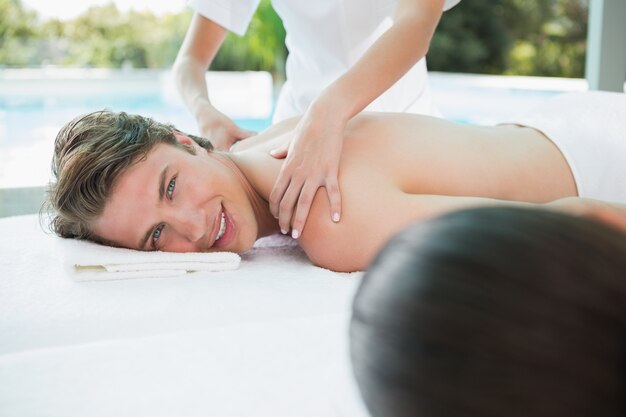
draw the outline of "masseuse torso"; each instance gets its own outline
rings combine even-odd
[[[343,192],[344,216],[340,223],[334,223],[327,217],[328,199],[322,190],[317,191],[300,243],[314,262],[332,264],[334,269],[352,270],[363,269],[386,240],[407,225],[407,219],[423,219],[452,209],[487,203],[483,199],[513,200],[539,203],[576,195],[576,186],[568,165],[556,146],[535,129],[512,126],[485,127],[461,125],[432,117],[406,114],[366,113],[353,118],[346,129],[338,179]],[[239,143],[232,154],[232,158],[264,199],[268,198],[282,162],[269,156],[266,151],[289,138],[298,119],[294,118],[278,124],[257,136]],[[341,259],[349,241],[351,259]],[[477,199],[457,198],[465,196],[481,197]]]
[[[305,113],[311,103],[323,89],[352,67],[368,49],[392,24],[392,17],[397,0],[272,0],[272,6],[282,20],[286,33],[285,43],[289,51],[285,69],[287,80],[280,93],[274,114],[274,122]],[[380,111],[408,112],[437,115],[438,111],[432,101],[425,60],[421,59],[387,91],[369,106],[367,110]],[[234,0],[227,2],[212,0],[190,0],[189,4],[197,13],[238,35],[244,35],[260,0]],[[444,0],[444,10],[449,10],[461,0]]]

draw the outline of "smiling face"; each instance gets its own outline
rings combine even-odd
[[[118,178],[107,201],[103,213],[94,223],[94,232],[99,236],[120,246],[140,250],[160,250],[170,252],[230,251],[240,253],[250,249],[257,238],[259,227],[249,198],[242,184],[222,155],[206,151],[185,135],[177,135],[179,142],[194,148],[196,155],[168,144],[158,144],[148,154],[146,158],[137,162]]]

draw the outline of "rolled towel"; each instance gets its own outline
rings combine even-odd
[[[111,247],[75,239],[60,239],[62,247],[61,251],[63,262],[74,280],[80,281],[111,280],[141,278],[174,277],[197,271],[224,271],[238,269],[241,259],[238,254],[229,252],[181,253],[140,251],[122,248]]]

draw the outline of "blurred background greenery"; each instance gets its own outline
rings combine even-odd
[[[572,77],[583,77],[585,58],[589,0],[500,0],[478,1],[467,0],[444,15],[433,40],[428,56],[429,69],[439,71],[470,73]],[[69,20],[44,20],[24,7],[20,0],[0,0],[0,67],[9,68],[47,65],[77,67],[142,68],[167,68],[172,65],[191,17],[191,12],[156,16],[148,12],[121,12],[113,5],[92,7],[76,18]],[[284,77],[284,63],[287,53],[284,43],[285,33],[280,20],[271,7],[269,0],[262,0],[244,38],[229,34],[211,68],[218,70],[267,70],[278,78]]]

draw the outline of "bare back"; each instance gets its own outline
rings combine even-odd
[[[339,174],[343,216],[338,225],[330,221],[329,206],[325,192],[318,191],[299,242],[314,263],[336,270],[351,270],[364,269],[384,243],[394,234],[412,222],[458,208],[486,203],[485,199],[510,200],[541,203],[576,194],[576,187],[568,165],[554,144],[534,129],[511,126],[485,127],[461,125],[432,117],[403,114],[370,113],[356,116],[346,128]],[[253,168],[246,174],[262,196],[267,199],[282,162],[267,155],[267,151],[276,146],[276,141],[288,140],[297,121],[292,119],[272,128],[248,144],[257,156]]]
[[[512,125],[489,127],[463,125],[440,119],[420,115],[371,113],[359,117],[350,124],[346,132],[341,169],[349,169],[346,164],[356,165],[365,164],[374,169],[392,173],[397,184],[405,193],[487,197],[491,198],[535,202],[544,202],[576,194],[575,184],[567,163],[555,145],[537,131]]]

